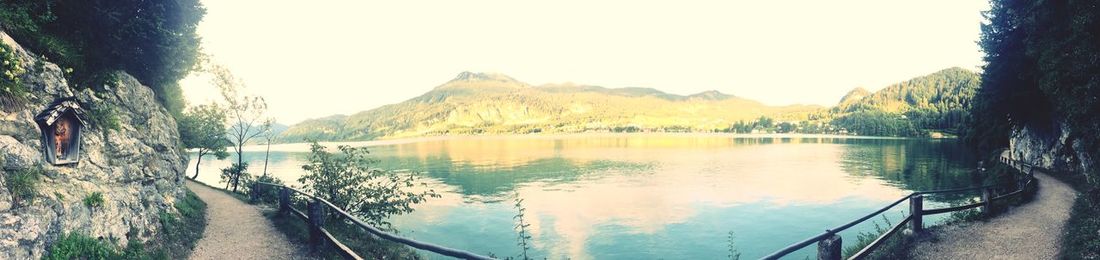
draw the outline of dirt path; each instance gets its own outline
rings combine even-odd
[[[930,232],[929,237],[913,247],[912,256],[916,259],[1056,259],[1061,249],[1061,239],[1065,223],[1069,216],[1071,207],[1076,197],[1076,192],[1066,184],[1049,176],[1036,171],[1035,177],[1039,179],[1040,188],[1033,201],[1012,209],[1007,213],[984,222],[974,222],[942,227]]]
[[[241,201],[222,192],[188,180],[186,186],[208,205],[207,212],[208,224],[202,238],[197,244],[189,259],[301,259],[308,258],[302,249],[288,241],[284,234],[275,229],[270,221],[262,215],[259,208]]]

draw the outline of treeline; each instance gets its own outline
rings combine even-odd
[[[1093,1],[1040,1],[1002,0],[991,2],[991,9],[987,14],[988,22],[983,24],[980,45],[986,54],[984,59],[987,63],[973,113],[976,121],[972,131],[965,136],[981,150],[991,151],[1008,146],[1008,138],[1013,127],[1029,126],[1036,130],[1051,130],[1064,122],[1069,128],[1071,138],[1077,139],[1093,154],[1100,152],[1100,102],[1100,81],[1096,78],[1100,73],[1100,24],[1100,7]]]
[[[884,89],[862,98],[857,101],[839,105],[831,110],[834,115],[833,125],[861,135],[894,136],[925,136],[929,130],[957,134],[970,122],[969,109],[980,82],[979,74],[960,68],[949,68],[929,75],[916,78],[889,86]]]
[[[178,116],[185,106],[182,94],[178,81],[195,68],[199,57],[199,38],[195,30],[206,11],[198,0],[147,1],[133,0],[90,1],[85,0],[0,0],[0,28],[32,51],[61,66],[70,85],[79,89],[91,88],[98,91],[104,91],[103,86],[115,80],[114,71],[127,71],[143,84],[152,87],[159,101],[166,106],[173,115]]]

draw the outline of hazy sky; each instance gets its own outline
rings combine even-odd
[[[775,105],[806,104],[832,105],[854,86],[877,90],[885,85],[953,66],[976,70],[982,61],[977,44],[982,11],[989,9],[986,0],[842,1],[592,1],[358,1],[203,0],[208,12],[199,29],[205,52],[243,78],[251,92],[267,97],[272,115],[285,124],[341,113],[348,114],[414,98],[464,71],[503,73],[530,84],[570,82],[611,87],[647,87],[684,95],[713,89]],[[218,96],[206,77],[192,75],[183,82],[189,103],[202,104]]]

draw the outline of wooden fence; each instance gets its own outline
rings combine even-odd
[[[466,251],[414,240],[383,231],[368,224],[328,201],[311,195],[294,188],[272,183],[256,182],[251,186],[250,198],[253,203],[258,202],[263,191],[267,188],[272,188],[278,191],[279,214],[292,214],[298,217],[308,224],[310,232],[310,245],[314,248],[319,248],[324,245],[328,244],[336,248],[339,254],[346,259],[363,259],[335,237],[324,227],[326,212],[330,211],[341,216],[352,224],[379,238],[406,245],[415,248],[451,257],[463,259],[493,259],[486,256],[476,254]],[[291,199],[295,195],[300,195],[307,198],[307,208],[305,213],[292,206]]]
[[[838,233],[880,214],[908,200],[910,214],[904,219],[889,229],[848,259],[862,259],[868,256],[888,239],[906,226],[915,233],[923,232],[923,216],[953,212],[975,208],[981,208],[982,214],[989,214],[993,202],[1022,194],[1028,189],[1035,180],[1033,173],[1036,168],[1032,165],[1012,159],[1001,157],[1000,162],[1020,171],[1025,175],[1017,180],[1015,190],[1005,194],[997,196],[994,192],[993,185],[977,187],[915,192],[896,201],[878,210],[855,220],[799,242],[788,246],[762,258],[763,259],[778,259],[814,243],[818,243],[818,259],[837,260],[842,259],[842,241]],[[982,191],[981,201],[971,204],[946,208],[930,209],[923,209],[923,195],[966,192],[980,190]]]

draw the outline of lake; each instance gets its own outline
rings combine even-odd
[[[729,234],[733,231],[733,243],[744,259],[755,259],[876,210],[916,190],[967,187],[980,184],[980,179],[971,176],[977,164],[972,154],[955,140],[853,138],[829,136],[763,137],[698,134],[587,134],[555,136],[455,137],[390,141],[346,143],[357,146],[369,146],[372,156],[383,161],[378,165],[386,169],[423,173],[430,185],[443,196],[415,206],[416,212],[391,218],[400,235],[482,254],[517,256],[514,198],[522,197],[533,245],[528,255],[551,259],[720,259],[729,255]],[[307,144],[273,145],[267,172],[293,185],[304,172],[300,167],[309,155]],[[234,157],[219,161],[209,157],[202,161],[199,181],[219,187],[219,169],[229,166]],[[264,147],[250,147],[244,158],[251,163],[249,171],[256,176],[263,171]],[[941,207],[979,196],[971,193],[948,197],[927,197],[925,208]],[[873,230],[874,224],[870,221],[841,233],[847,245],[855,241],[857,232]],[[907,207],[903,204],[884,214],[895,224]],[[792,254],[793,260],[816,254],[816,245]],[[926,223],[940,222],[948,214],[926,217]],[[425,252],[431,259],[442,257]],[[195,173],[193,163],[187,174]]]

